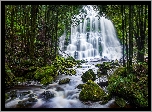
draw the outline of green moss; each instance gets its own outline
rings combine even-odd
[[[71,75],[75,75],[76,74],[76,70],[72,69],[71,68],[70,73]]]
[[[59,82],[60,85],[63,84],[69,83],[70,81],[70,79],[68,78],[64,78],[66,79],[60,79]]]
[[[117,97],[115,99],[116,104],[120,105],[118,106],[122,108],[125,107],[126,103],[126,102],[123,98]]]
[[[99,101],[104,99],[104,96],[107,94],[102,90],[104,89],[100,88],[100,86],[95,83],[91,80],[87,80],[89,81],[84,85],[82,90],[79,95],[79,99],[83,101],[90,101],[88,100],[93,101]]]
[[[95,81],[96,79],[96,73],[95,75],[92,69],[90,69],[84,73],[83,74],[81,77],[83,82],[87,82],[89,80]]]
[[[79,89],[82,89],[83,88],[85,84],[80,84],[76,87]]]

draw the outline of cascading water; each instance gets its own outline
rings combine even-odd
[[[75,58],[76,59],[87,59],[96,57],[101,58],[106,56],[108,59],[113,60],[117,59],[119,60],[122,56],[122,46],[121,46],[116,34],[116,32],[113,24],[110,20],[106,19],[103,15],[102,18],[98,13],[98,11],[94,11],[93,7],[89,5],[85,6],[84,6],[82,10],[83,10],[87,13],[82,13],[76,16],[79,20],[81,16],[82,17],[85,19],[77,26],[72,26],[71,24],[71,30],[70,43],[65,51],[67,54]],[[65,35],[62,35],[60,38],[60,42],[59,46],[62,51],[63,49],[65,39]]]

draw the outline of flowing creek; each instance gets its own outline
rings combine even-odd
[[[99,102],[93,102],[89,101],[87,102],[83,102],[79,100],[79,94],[81,90],[76,87],[80,84],[83,84],[81,77],[82,73],[83,73],[89,69],[93,69],[94,73],[97,73],[97,69],[99,69],[93,65],[96,63],[94,63],[87,63],[83,65],[83,68],[76,68],[76,75],[71,76],[63,75],[58,76],[58,77],[57,81],[52,84],[50,84],[46,87],[44,87],[40,84],[32,82],[31,83],[30,85],[19,85],[13,88],[6,91],[6,92],[10,91],[17,90],[17,98],[14,98],[16,99],[10,101],[6,101],[5,106],[7,108],[27,108],[25,107],[34,108],[109,108],[110,105],[114,103],[114,99],[110,100],[107,104],[103,105],[99,104]],[[54,97],[46,99],[45,99],[43,95],[42,95],[44,91],[50,91],[52,95],[53,93],[54,95]],[[63,79],[64,78],[70,78],[70,82],[68,84],[64,84],[60,85],[58,83],[59,79]],[[37,100],[35,101],[30,101],[32,102],[27,101],[24,105],[20,102],[23,101],[25,101],[30,97],[29,94],[33,94],[33,97]],[[107,81],[107,79],[105,75],[104,77],[100,78],[100,80],[105,81]],[[29,91],[30,91],[30,93],[23,96],[21,93],[25,92]],[[105,91],[106,93],[106,87],[102,87]],[[98,78],[97,80],[94,82],[98,82]],[[19,105],[20,103],[21,107]],[[98,63],[100,62],[95,62]]]

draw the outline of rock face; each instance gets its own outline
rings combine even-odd
[[[98,101],[103,100],[106,95],[106,93],[102,90],[104,89],[100,88],[100,86],[95,83],[91,80],[87,80],[89,81],[84,85],[82,90],[79,95],[79,99],[83,101],[90,101],[88,100],[93,101]]]
[[[59,85],[69,83],[70,79],[68,78],[63,79],[59,80]]]

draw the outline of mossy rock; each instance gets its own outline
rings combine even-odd
[[[99,104],[103,105],[107,103],[108,103],[108,100],[109,102],[112,98],[111,94],[108,94],[104,96],[102,101],[99,102]]]
[[[98,101],[103,100],[106,94],[102,88],[100,88],[100,86],[91,80],[87,80],[89,81],[84,85],[82,90],[79,95],[79,99],[83,101]]]
[[[123,98],[117,97],[115,99],[116,104],[120,106],[119,107],[123,108],[124,107],[126,106],[126,102]]]
[[[79,89],[82,89],[83,88],[85,84],[80,84],[76,87]]]
[[[96,79],[96,74],[92,71],[94,70],[90,69],[84,73],[83,74],[81,77],[83,82],[87,82],[89,80],[95,81]]]
[[[75,75],[76,74],[76,70],[72,69],[70,71],[71,75]]]
[[[70,79],[68,78],[64,78],[66,79],[60,79],[59,81],[59,85],[64,84],[66,84],[70,82]]]

